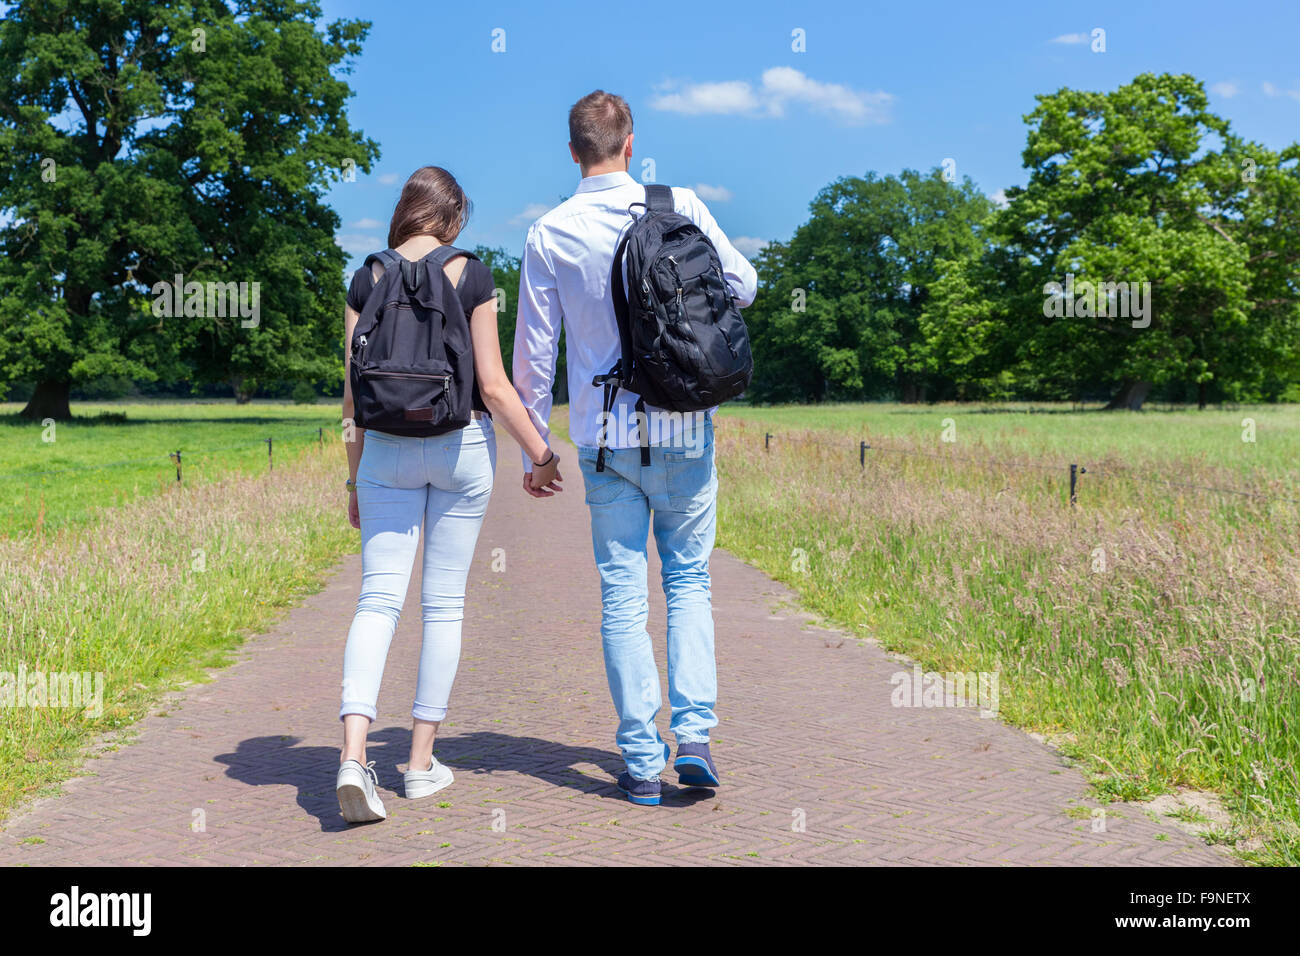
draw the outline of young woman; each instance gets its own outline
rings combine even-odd
[[[346,644],[341,711],[344,739],[336,788],[342,814],[350,824],[385,819],[386,812],[376,790],[378,778],[366,757],[366,735],[376,713],[376,702],[385,661],[405,595],[423,524],[424,538],[422,590],[423,630],[405,794],[409,798],[428,796],[452,783],[452,773],[433,757],[434,739],[445,714],[459,659],[466,578],[493,485],[496,456],[494,421],[504,426],[534,461],[533,488],[560,491],[559,459],[535,428],[504,371],[498,339],[493,275],[482,262],[456,255],[444,266],[470,322],[476,412],[466,428],[432,437],[404,437],[356,428],[356,440],[347,444],[349,468],[349,519],[362,533],[362,580],[360,594]],[[453,243],[467,221],[470,203],[459,184],[447,170],[431,166],[418,169],[404,186],[390,223],[388,246],[408,260],[418,261],[440,245]],[[358,316],[384,267],[359,268],[351,281],[345,313],[347,355]],[[354,416],[353,398],[346,373],[342,412],[345,423]]]

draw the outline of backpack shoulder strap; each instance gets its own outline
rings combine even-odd
[[[428,261],[440,267],[444,267],[449,261],[457,256],[463,256],[477,261],[478,257],[471,252],[449,245],[442,245],[437,247],[423,258]]]
[[[391,249],[385,249],[367,256],[364,262],[364,267],[369,268],[373,262],[378,261],[385,266],[385,271],[400,260],[401,256]]]
[[[647,212],[674,212],[674,205],[671,187],[665,185],[652,183],[645,186],[646,200]]]
[[[458,256],[464,256],[468,260],[479,260],[474,253],[449,245],[442,245],[431,251],[425,258],[429,263],[442,270],[450,260]],[[466,278],[468,266],[463,269],[455,287],[458,292],[461,288]]]
[[[616,376],[624,379],[631,374],[632,362],[629,305],[623,276],[625,255],[631,233],[629,228],[621,238],[617,247],[611,269],[611,289],[617,328],[620,337],[621,357]]]
[[[395,265],[402,261],[402,257],[392,249],[385,249],[368,255],[364,261],[363,266],[371,281],[372,292],[377,282],[372,267],[375,262],[379,262],[384,267],[382,272],[387,273]]]

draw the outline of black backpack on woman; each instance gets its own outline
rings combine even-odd
[[[454,431],[469,424],[473,403],[474,373],[469,322],[455,287],[442,269],[456,255],[478,258],[452,246],[442,245],[414,263],[390,249],[368,256],[364,266],[368,271],[376,260],[384,264],[385,270],[372,289],[354,329],[351,342],[350,379],[355,425],[396,435],[422,437]]]

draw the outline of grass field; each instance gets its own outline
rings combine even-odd
[[[1136,800],[1183,787],[1219,794],[1233,822],[1208,829],[1208,839],[1231,844],[1249,861],[1300,864],[1300,563],[1298,503],[1251,495],[1299,498],[1300,410],[1296,406],[1121,415],[940,406],[865,406],[727,409],[718,428],[720,543],[793,587],[808,607],[858,635],[909,655],[936,672],[1000,672],[1000,717],[1046,735],[1089,770],[1102,797]],[[1068,506],[1068,464],[1083,464],[1076,509]],[[1242,442],[1244,417],[1255,421],[1255,442]],[[860,441],[872,444],[860,465]]]
[[[347,525],[342,481],[347,469],[337,430],[338,406],[174,403],[170,404],[73,406],[78,419],[57,426],[54,443],[41,442],[42,427],[7,416],[0,425],[0,472],[9,472],[0,504],[4,519],[0,548],[0,673],[103,674],[101,707],[7,707],[0,711],[0,817],[20,799],[36,795],[73,772],[85,744],[97,734],[126,726],[143,714],[160,693],[184,681],[204,679],[205,668],[225,663],[246,634],[258,632],[317,586],[339,557],[359,545],[356,532]],[[182,448],[184,483],[178,486],[165,450]],[[276,468],[268,469],[266,437],[272,436]],[[319,446],[317,427],[334,440]],[[116,417],[88,421],[107,409]]]
[[[1133,470],[1143,479],[1183,481],[1189,473],[1220,479],[1234,486],[1300,497],[1300,406],[1244,406],[1231,410],[1151,409],[1143,413],[1126,415],[1098,414],[1096,410],[1072,411],[1070,405],[905,405],[879,404],[756,407],[732,406],[722,411],[722,418],[767,425],[767,432],[796,432],[812,428],[824,437],[842,436],[856,462],[859,440],[878,439],[882,450],[893,444],[955,456],[1009,458],[1026,465],[1067,473],[1071,462],[1101,471],[1109,467]],[[1247,421],[1254,423],[1254,441],[1243,441]],[[942,441],[947,419],[951,419],[950,441]]]
[[[234,473],[255,474],[268,468],[267,438],[271,437],[273,459],[284,463],[323,436],[338,438],[339,404],[300,405],[260,402],[242,405],[226,402],[76,403],[73,421],[56,424],[52,430],[17,417],[21,405],[0,403],[0,527],[6,535],[22,534],[43,526],[47,530],[87,521],[102,507],[157,494],[175,482],[175,465],[168,454],[181,450],[183,480],[190,484],[203,484]]]

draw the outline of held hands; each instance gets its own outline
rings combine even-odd
[[[558,472],[560,456],[552,452],[545,465],[534,464],[533,471],[523,474],[523,488],[530,495],[537,498],[551,497],[554,493],[563,491],[561,484],[564,477]]]

